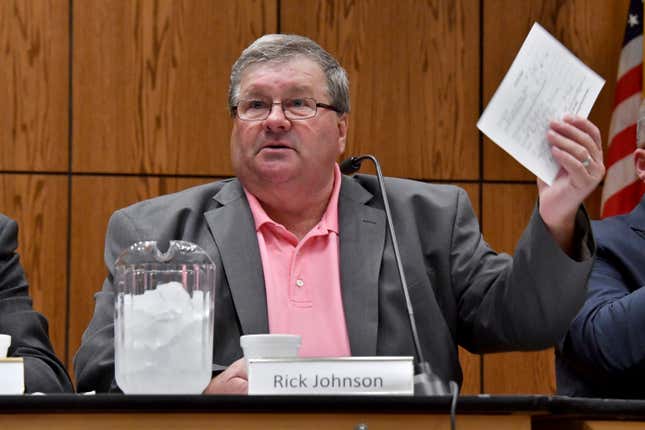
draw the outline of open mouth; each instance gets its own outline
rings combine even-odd
[[[291,147],[286,145],[280,144],[274,144],[272,145],[267,145],[261,148],[261,150],[285,150],[292,149]]]

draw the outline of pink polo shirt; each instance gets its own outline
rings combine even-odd
[[[268,216],[257,199],[245,189],[246,195],[254,218],[264,274],[267,301],[269,329],[270,333],[297,334],[301,336],[302,342],[299,356],[304,357],[319,356],[350,356],[350,350],[341,295],[339,264],[338,202],[341,178],[340,171],[337,164],[334,169],[334,186],[327,208],[318,224],[299,242],[296,236]]]

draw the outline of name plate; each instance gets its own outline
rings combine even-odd
[[[413,357],[344,357],[340,358],[248,359],[248,394],[253,395],[313,395],[414,395],[413,372]]]
[[[0,394],[5,395],[9,395],[24,394],[24,369],[23,358],[19,357],[12,357],[8,358],[0,358]]]

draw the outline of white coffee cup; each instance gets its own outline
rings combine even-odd
[[[256,335],[244,335],[240,337],[240,343],[246,359],[255,358],[297,358],[298,352],[301,342],[301,338],[299,335],[279,334],[258,334]]]
[[[9,346],[11,345],[11,336],[9,335],[0,334],[0,358],[6,358]]]

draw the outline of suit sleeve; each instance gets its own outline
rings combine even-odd
[[[74,367],[77,380],[77,391],[82,392],[90,391],[103,392],[119,392],[115,379],[114,354],[114,310],[115,290],[113,282],[114,278],[114,264],[119,254],[125,249],[138,240],[136,228],[127,216],[118,211],[113,214],[109,222],[105,242],[104,258],[108,273],[103,285],[102,290],[95,294],[95,309],[93,317],[82,337],[81,346],[74,359]]]
[[[601,372],[608,376],[614,376],[623,378],[642,377],[645,371],[645,306],[645,289],[638,285],[630,287],[630,283],[614,264],[611,252],[601,247],[594,265],[588,286],[587,300],[580,312],[573,322],[563,348],[562,357],[566,360],[574,360],[578,370],[597,373]]]
[[[513,256],[495,253],[482,238],[476,218],[466,196],[462,190],[459,200],[452,237],[451,265],[452,283],[456,290],[460,325],[458,332],[460,343],[470,350],[476,352],[541,349],[555,345],[565,333],[571,321],[584,301],[586,281],[591,267],[595,247],[590,231],[590,223],[583,209],[579,210],[576,221],[576,247],[582,259],[578,261],[565,254],[547,229],[536,208],[517,245]]]
[[[17,247],[17,224],[0,214],[0,333],[11,335],[12,343],[8,352],[8,356],[23,357],[25,369],[25,392],[43,392],[48,393],[71,392],[73,389],[65,368],[55,354],[48,336],[48,323],[44,316],[33,310],[31,298],[29,296],[27,280],[19,261],[19,256],[15,251]]]

